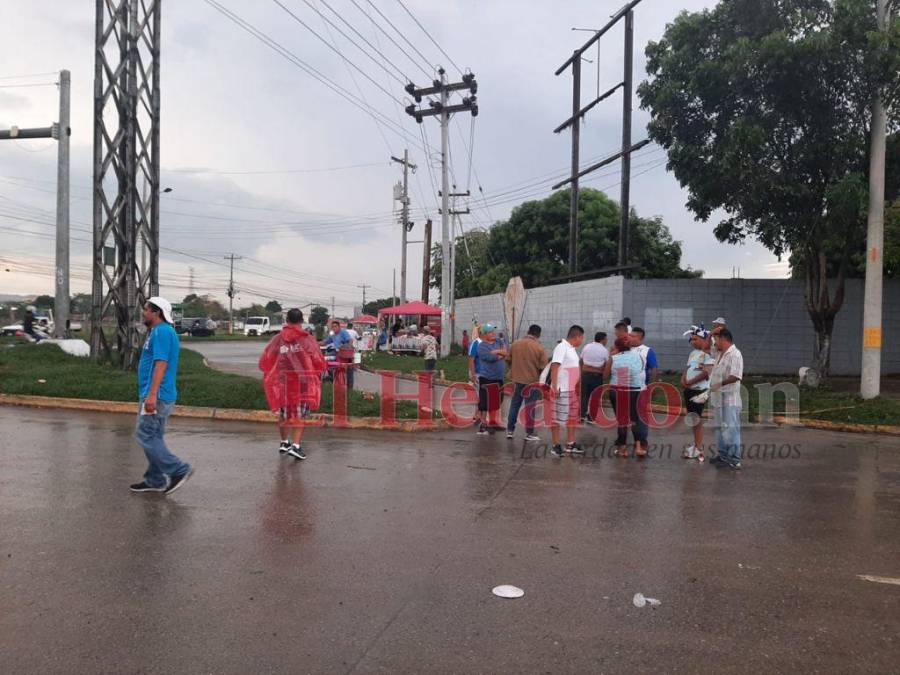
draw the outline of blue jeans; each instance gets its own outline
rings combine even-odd
[[[523,403],[527,404],[534,403],[541,400],[541,390],[539,386],[535,385],[515,383],[515,388],[508,414],[507,431],[513,432],[515,429],[520,410]],[[526,408],[526,417],[525,422],[527,435],[534,434],[535,429],[534,424],[534,410],[533,406],[530,410]],[[527,387],[531,387],[527,396],[523,396],[523,390]]]
[[[176,402],[157,400],[157,413],[150,415],[141,415],[140,411],[143,407],[143,399],[139,405],[139,413],[135,436],[142,447],[149,462],[149,466],[144,476],[144,482],[153,487],[164,487],[167,483],[167,476],[180,476],[189,470],[190,466],[177,457],[169,450],[164,441],[164,435],[167,420],[174,408]]]
[[[719,455],[727,459],[740,460],[742,455],[741,432],[741,418],[742,408],[738,406],[725,406],[715,408],[716,415],[715,420],[717,424],[716,433],[716,441]]]

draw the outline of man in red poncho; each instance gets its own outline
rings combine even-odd
[[[319,409],[321,396],[321,376],[327,366],[314,336],[302,329],[303,313],[298,309],[290,309],[287,314],[287,323],[279,334],[268,343],[259,361],[259,368],[264,373],[263,380],[267,400],[272,411],[279,411],[279,429],[281,438],[280,453],[289,455],[297,460],[307,459],[301,445],[304,428],[303,420],[312,412]]]

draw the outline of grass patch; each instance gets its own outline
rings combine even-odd
[[[135,402],[137,395],[137,376],[135,372],[127,372],[106,364],[95,363],[91,360],[67,355],[55,345],[35,345],[4,341],[0,347],[0,393]],[[218,372],[205,366],[201,354],[182,348],[177,382],[180,405],[257,410],[268,409],[261,381],[254,378]],[[366,398],[362,392],[351,391],[348,403],[348,414],[352,417],[380,417],[380,397]],[[330,381],[323,384],[320,412],[329,413],[333,411],[333,390]],[[397,404],[397,419],[412,419],[417,415],[415,403],[404,401]]]
[[[835,391],[826,386],[815,389],[803,386],[796,389],[801,419],[813,419],[844,423],[863,424],[900,425],[900,402],[894,399],[881,397],[870,400],[864,400],[857,395],[846,392]],[[787,382],[786,378],[759,376],[749,376],[743,381],[748,397],[747,405],[751,423],[759,420],[760,399],[761,395],[760,385],[776,385],[781,382]],[[786,398],[783,393],[776,391],[772,398],[772,410],[775,416],[784,415],[786,408]],[[680,375],[665,374],[661,379],[673,385],[680,391]],[[654,392],[653,402],[658,403],[666,403],[663,391]]]
[[[386,370],[409,374],[424,370],[424,359],[419,355],[396,354],[380,351],[364,352],[363,359],[363,364],[367,367],[374,370]],[[461,354],[452,354],[446,358],[437,360],[436,371],[444,370],[444,378],[449,381],[462,382],[468,381],[468,357]]]

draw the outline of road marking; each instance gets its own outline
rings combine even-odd
[[[900,586],[900,578],[894,578],[878,576],[868,575],[856,575],[859,579],[871,582],[878,583],[894,585]]]

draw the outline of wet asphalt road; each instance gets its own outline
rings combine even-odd
[[[307,462],[278,457],[271,429],[258,425],[173,419],[169,443],[198,469],[195,478],[172,497],[130,494],[126,487],[144,471],[143,456],[131,438],[132,419],[125,415],[44,411],[0,406],[0,671],[6,673],[441,673],[692,672],[896,672],[900,661],[900,586],[863,582],[857,574],[900,577],[900,439],[799,430],[753,430],[745,441],[797,445],[790,458],[748,461],[742,474],[728,473],[678,459],[581,461],[522,457],[521,444],[464,431],[410,434],[326,430],[309,433]],[[490,595],[493,585],[515,583],[527,592],[523,599],[503,600]],[[636,591],[662,601],[658,609],[633,607]],[[661,438],[680,447],[687,433],[671,429]],[[583,433],[587,443],[602,438],[593,430]]]

